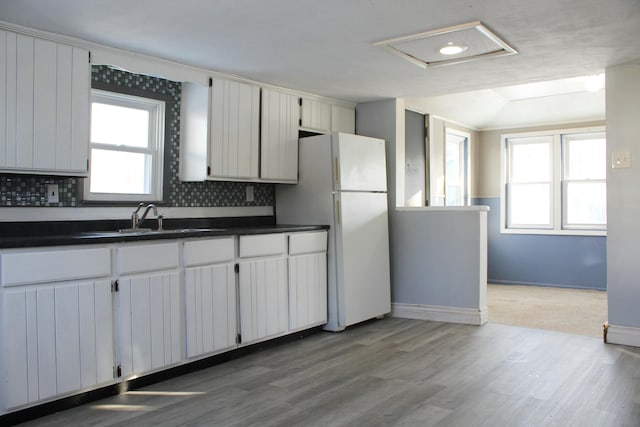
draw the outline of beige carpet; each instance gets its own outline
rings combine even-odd
[[[488,285],[488,310],[489,322],[543,329],[596,337],[602,337],[603,331],[603,325],[607,320],[607,295],[605,291],[567,289],[531,286],[501,285]]]

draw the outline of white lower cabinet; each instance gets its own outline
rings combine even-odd
[[[0,350],[1,379],[0,398],[2,412],[103,385],[113,382],[114,353],[111,282],[108,277],[88,278],[93,275],[98,276],[109,270],[111,261],[109,249],[85,249],[86,260],[78,250],[63,250],[47,249],[30,252],[20,250],[2,254],[3,273],[0,296],[1,305]],[[66,273],[62,271],[52,272],[51,281],[44,281],[37,269],[32,269],[32,273],[23,268],[26,261],[34,262],[57,258],[62,265],[66,264],[72,257],[76,259],[77,268],[71,267]],[[77,280],[63,280],[68,276],[90,276]],[[96,262],[100,254],[103,258],[102,262]]]
[[[240,318],[240,332],[242,344],[248,344],[284,334],[288,331],[287,270],[286,235],[282,234],[266,234],[254,236],[240,236],[239,241],[239,296]]]
[[[186,352],[188,359],[211,354],[231,349],[236,346],[237,326],[237,307],[236,284],[234,266],[235,237],[227,237],[218,239],[201,239],[185,242],[184,247],[185,276],[185,308]]]
[[[289,236],[289,257],[288,261],[289,289],[288,297],[289,303],[289,327],[291,331],[300,330],[327,323],[327,232],[318,232],[293,234]]]
[[[169,240],[117,244],[5,250],[0,252],[0,414],[104,386],[190,361],[323,324],[327,317],[326,231],[298,233],[282,233]]]
[[[117,353],[123,379],[176,364],[182,360],[182,345],[181,296],[178,242],[170,243],[128,245],[118,248],[117,261],[119,276],[116,308],[117,330]]]

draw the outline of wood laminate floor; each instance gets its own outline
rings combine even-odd
[[[628,426],[640,427],[640,348],[607,345],[597,338],[490,323],[482,327],[392,318],[387,318],[337,333],[323,333],[160,383],[29,422],[25,426],[273,426]]]

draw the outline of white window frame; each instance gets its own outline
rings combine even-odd
[[[578,134],[602,132],[606,132],[605,126],[595,126],[593,127],[558,129],[543,131],[525,132],[502,134],[500,139],[501,143],[500,153],[501,159],[501,192],[500,196],[501,204],[500,221],[501,233],[506,234],[578,235],[606,236],[606,228],[592,226],[576,227],[567,227],[564,220],[565,202],[563,195],[565,183],[564,176],[564,163],[562,136],[569,134]],[[507,225],[508,217],[508,160],[509,152],[507,148],[508,140],[511,139],[550,136],[552,140],[552,162],[551,217],[552,222],[548,227],[538,226],[529,226],[521,225],[516,227]]]
[[[90,164],[89,176],[86,180],[84,187],[84,200],[91,201],[107,201],[111,202],[118,201],[128,202],[149,201],[163,201],[163,184],[165,117],[165,102],[160,100],[101,90],[91,89],[91,105],[95,102],[145,110],[149,111],[149,147],[114,146],[115,145],[90,142],[90,156],[93,149],[148,154],[151,158],[151,165],[149,169],[150,194],[120,193],[98,193],[90,191],[91,169]]]
[[[450,134],[464,139],[461,156],[461,162],[460,169],[462,172],[462,194],[463,204],[460,206],[470,206],[470,192],[469,153],[470,135],[469,133],[445,126],[444,133],[444,148],[443,152],[444,174],[445,179],[444,186],[444,206],[459,206],[461,205],[450,205],[448,201],[448,188],[446,180],[447,172],[446,163],[447,165],[447,153],[448,135]]]

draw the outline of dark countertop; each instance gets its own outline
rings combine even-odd
[[[215,237],[237,235],[250,235],[274,233],[299,232],[309,231],[328,230],[330,226],[324,225],[286,225],[265,224],[261,225],[242,225],[219,227],[184,226],[176,229],[167,229],[160,231],[156,230],[136,232],[119,232],[115,229],[78,231],[56,234],[43,234],[4,236],[0,237],[0,248],[17,248],[74,245],[112,243],[159,240],[201,237]]]

